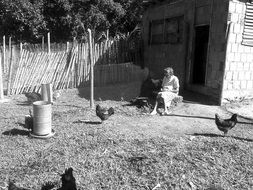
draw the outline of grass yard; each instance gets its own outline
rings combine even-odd
[[[208,106],[196,104],[184,103],[170,116],[151,116],[143,113],[141,109],[131,106],[125,106],[129,97],[121,98],[127,94],[123,87],[117,92],[122,92],[119,96],[110,94],[111,90],[107,89],[100,97],[104,101],[99,101],[97,96],[95,102],[107,107],[111,106],[115,108],[115,114],[102,124],[97,124],[100,120],[95,114],[95,110],[90,110],[88,101],[84,91],[70,90],[63,94],[53,108],[53,128],[56,133],[54,137],[45,140],[30,138],[27,130],[23,128],[24,118],[31,106],[25,104],[25,95],[14,96],[12,101],[0,105],[0,184],[4,190],[9,179],[14,179],[16,185],[30,189],[39,190],[44,182],[56,182],[55,190],[61,186],[59,174],[63,173],[65,168],[72,167],[74,171],[74,175],[79,189],[125,189],[142,190],[177,189],[207,189],[211,187],[227,189],[253,189],[253,132],[252,121],[241,120],[234,129],[229,132],[230,137],[223,137],[216,127],[213,118],[215,112],[225,113],[219,106]]]

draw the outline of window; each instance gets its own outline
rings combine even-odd
[[[168,18],[168,19],[152,21],[150,24],[150,31],[149,44],[153,45],[156,44],[175,44],[180,43],[182,42],[183,34],[183,18],[182,16],[180,17]]]
[[[163,42],[163,36],[164,24],[163,20],[159,20],[157,21],[153,21],[151,24],[151,30],[150,43],[153,44],[162,44]]]

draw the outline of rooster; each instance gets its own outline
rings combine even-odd
[[[36,92],[27,92],[28,93],[25,93],[26,98],[27,96],[27,101],[30,103],[34,103],[32,102],[38,101],[42,99],[41,94],[40,94]]]
[[[223,119],[217,114],[215,114],[215,122],[219,130],[223,132],[225,137],[225,135],[226,135],[228,131],[232,129],[237,123],[237,114],[233,114],[231,118],[227,119]]]
[[[100,105],[96,105],[96,114],[102,121],[107,120],[110,116],[114,114],[114,109],[112,107],[108,109],[104,108],[103,109]]]
[[[76,181],[73,175],[73,168],[69,167],[71,168],[66,169],[64,174],[61,174],[62,187],[58,190],[77,190],[76,185]]]

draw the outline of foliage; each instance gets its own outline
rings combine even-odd
[[[0,2],[0,19],[1,35],[5,35],[12,36],[14,39],[19,40],[23,39],[25,40],[30,38],[35,40],[39,38],[41,33],[43,33],[46,29],[46,24],[44,20],[44,17],[41,11],[42,9],[42,5],[41,1],[36,1],[33,3],[27,0],[13,0],[11,1],[7,0],[3,0],[1,1]]]
[[[86,39],[86,30],[90,27],[97,38],[102,33],[109,29],[111,36],[124,33],[131,32],[140,20],[142,12],[142,0],[74,0],[35,0],[2,0],[0,3],[0,31],[1,35],[11,36],[18,41],[35,41],[48,32],[50,32],[52,41],[64,41],[69,40],[75,37],[78,39]]]
[[[43,3],[43,15],[44,15],[47,26],[47,28],[50,32],[52,41],[64,40],[68,40],[71,36],[69,36],[70,33],[73,26],[72,21],[72,5],[69,0],[44,0]]]

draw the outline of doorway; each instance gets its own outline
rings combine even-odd
[[[194,59],[192,77],[192,83],[194,84],[205,85],[206,75],[207,56],[208,52],[209,32],[209,25],[205,25],[201,26],[196,26],[195,29],[195,44]]]

